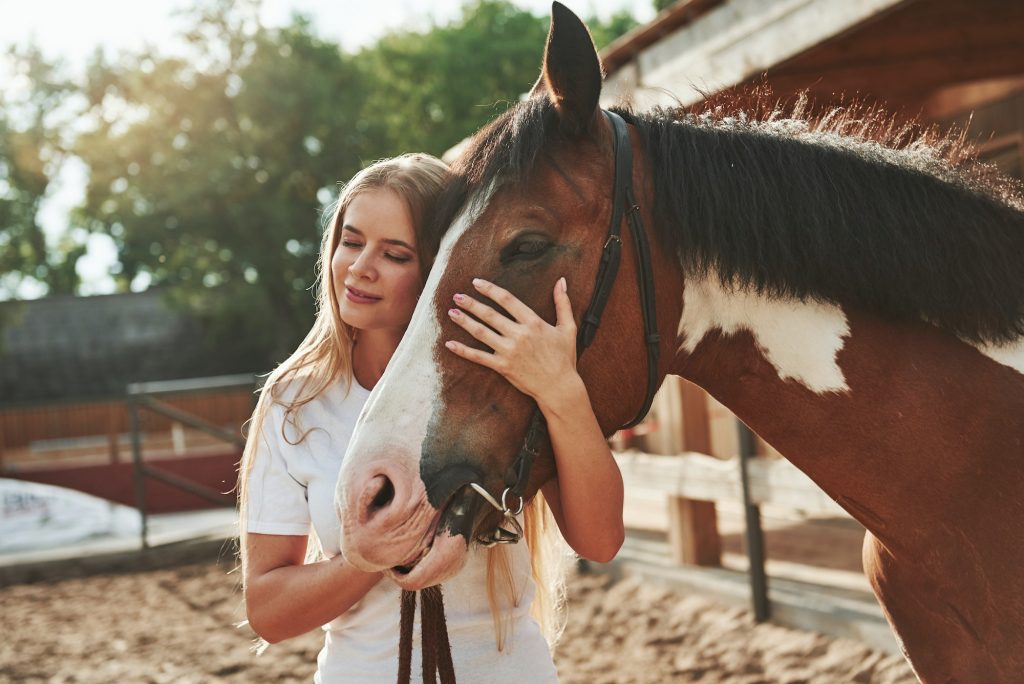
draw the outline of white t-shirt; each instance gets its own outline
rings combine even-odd
[[[274,404],[267,414],[250,474],[247,532],[282,535],[308,535],[312,528],[327,558],[340,553],[340,525],[333,506],[336,479],[359,413],[371,393],[354,382],[347,396],[342,382],[337,382],[297,412],[297,428],[290,420],[284,429],[289,441],[282,438],[284,407]],[[517,607],[511,609],[503,651],[497,651],[492,617],[486,593],[486,550],[473,546],[461,574],[441,585],[456,677],[459,682],[509,684],[557,682],[557,675],[547,644],[535,620],[528,613],[535,593],[527,547],[523,543],[507,547],[510,568],[521,598]],[[378,684],[397,680],[400,603],[400,587],[385,577],[348,611],[323,627],[326,633],[325,645],[319,655],[315,683],[326,684],[354,682]],[[417,610],[412,668],[415,681],[420,679],[419,614]],[[304,440],[294,445],[301,433],[309,431]]]

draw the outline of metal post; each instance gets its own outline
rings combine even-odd
[[[138,402],[136,396],[130,395],[128,401],[132,438],[133,475],[136,503],[140,514],[141,524],[141,545],[143,549],[148,549],[148,522],[146,506],[145,483],[145,474],[143,469],[141,441],[141,428]]]
[[[742,421],[736,420],[739,440],[739,456],[746,525],[746,545],[748,554],[753,606],[756,621],[763,622],[769,618],[770,612],[765,562],[764,542],[759,507],[752,502],[747,461],[754,456],[755,444],[754,434]]]

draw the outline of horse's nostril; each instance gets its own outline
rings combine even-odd
[[[394,498],[395,494],[395,490],[392,482],[387,476],[381,475],[373,479],[380,481],[380,488],[372,500],[369,507],[369,513],[372,514],[388,506]]]

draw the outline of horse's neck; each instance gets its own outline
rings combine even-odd
[[[675,373],[703,386],[883,539],[890,524],[937,513],[930,506],[948,496],[970,496],[960,475],[972,460],[1010,458],[1021,458],[1024,440],[1024,343],[984,352],[925,324],[889,324],[868,316],[851,314],[834,305],[775,300],[753,294],[728,292],[713,279],[686,283]],[[908,503],[907,493],[925,481],[938,498]],[[1006,455],[983,455],[979,450],[1006,447]],[[977,435],[984,435],[985,447],[975,445]]]

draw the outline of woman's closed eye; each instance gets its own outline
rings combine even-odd
[[[387,251],[384,252],[384,257],[394,262],[403,264],[412,261],[412,257],[405,254]],[[364,245],[362,242],[343,238],[341,241],[341,246],[347,249],[362,249]]]

